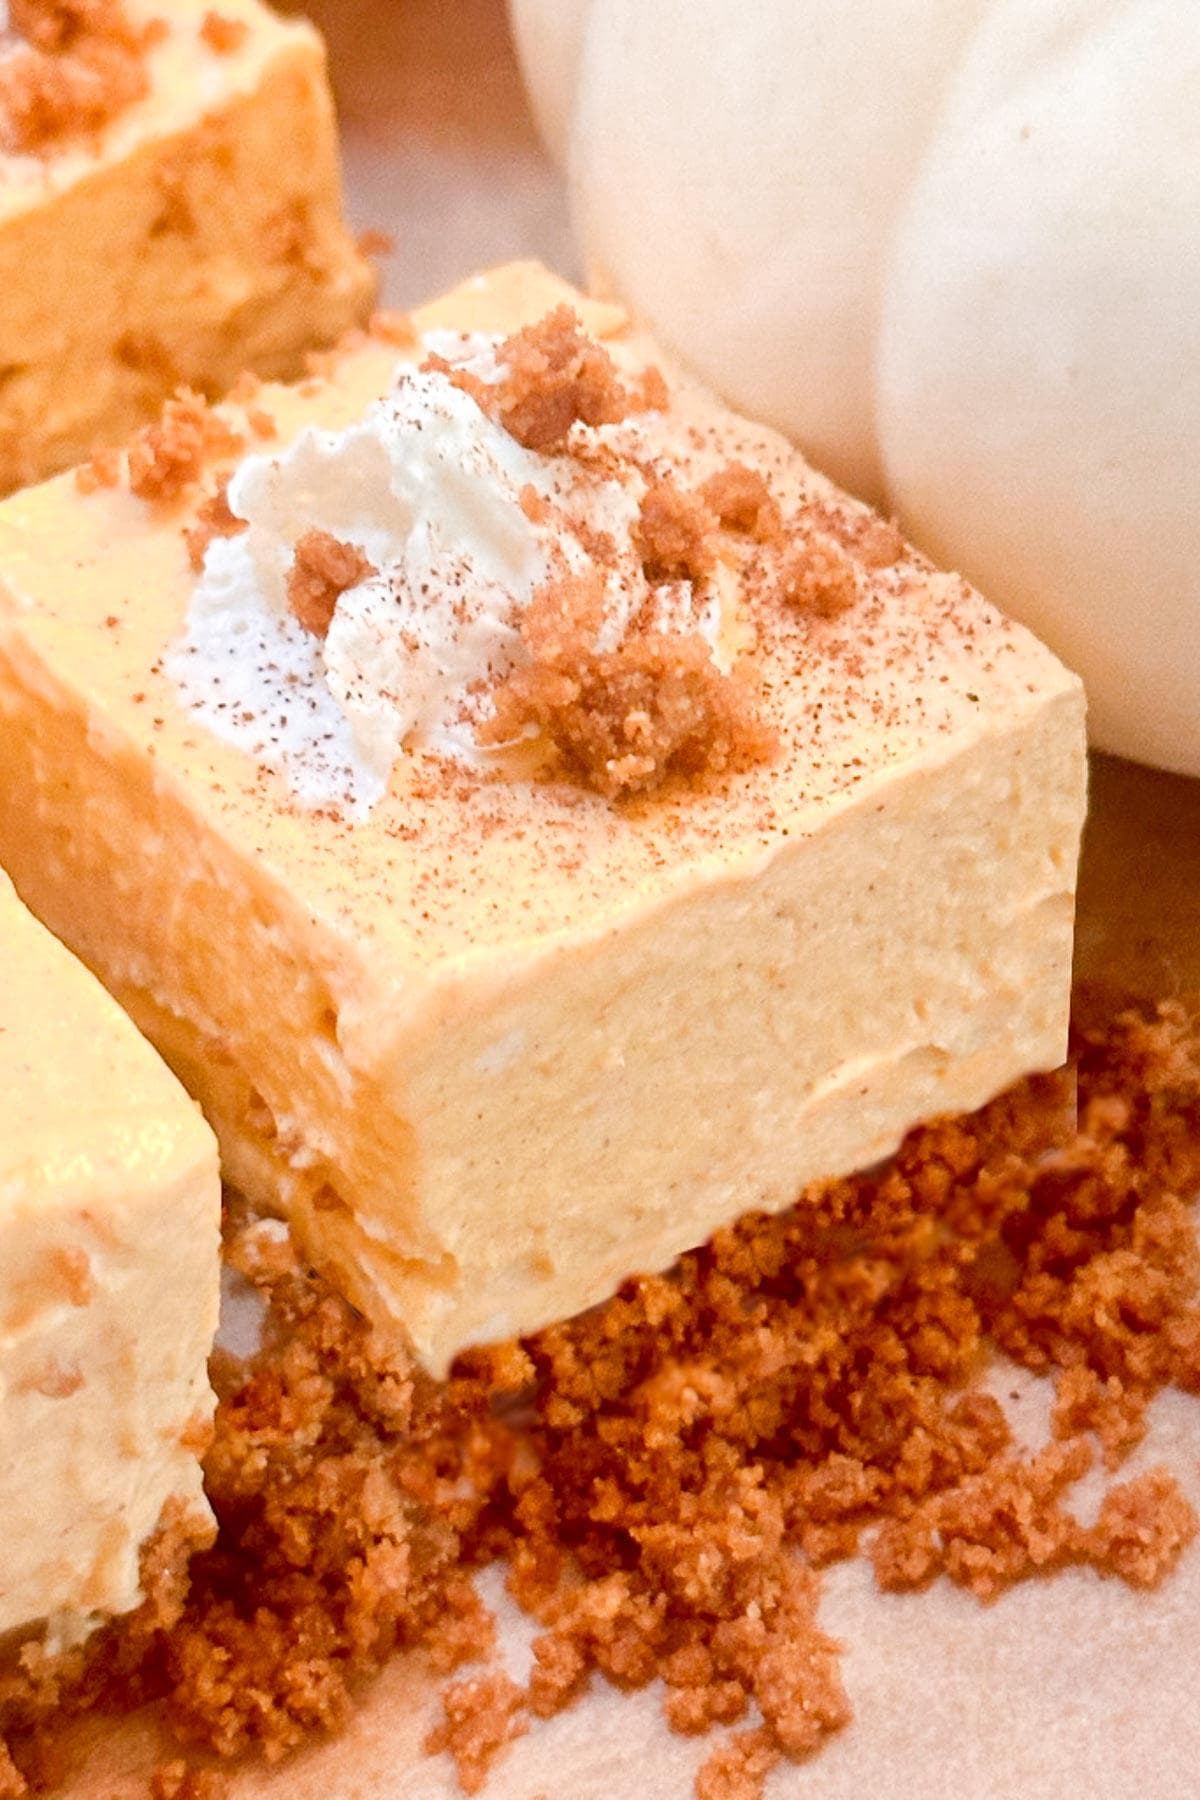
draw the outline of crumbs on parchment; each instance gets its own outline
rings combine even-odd
[[[322,638],[327,634],[338,601],[342,594],[377,572],[360,548],[340,540],[325,531],[313,529],[303,534],[294,547],[294,559],[287,576],[287,598],[293,614],[307,631]]]
[[[277,1757],[343,1722],[364,1678],[402,1645],[428,1645],[438,1668],[483,1665],[448,1691],[432,1744],[454,1754],[469,1792],[514,1734],[572,1703],[597,1675],[627,1689],[662,1680],[670,1726],[716,1739],[697,1781],[698,1800],[756,1800],[777,1761],[810,1757],[851,1718],[835,1642],[820,1628],[820,1566],[856,1554],[865,1535],[882,1585],[917,1590],[942,1574],[987,1601],[1011,1584],[1078,1563],[1142,1589],[1163,1580],[1196,1534],[1196,1515],[1173,1476],[1157,1468],[1110,1485],[1092,1525],[1079,1523],[1068,1501],[1097,1444],[1114,1463],[1129,1453],[1147,1400],[1168,1383],[1200,1393],[1200,1280],[1192,1202],[1200,1186],[1200,1008],[1171,1003],[1081,1018],[1066,1072],[1027,1079],[978,1113],[920,1127],[885,1168],[814,1188],[786,1215],[743,1217],[666,1274],[632,1278],[610,1302],[522,1341],[463,1355],[444,1384],[423,1376],[303,1265],[279,1229],[229,1221],[229,1259],[268,1300],[264,1347],[246,1363],[217,1358],[218,1419],[205,1471],[221,1534],[192,1560],[189,1589],[167,1583],[152,1616],[116,1625],[57,1665],[33,1655],[0,1689],[0,1794],[11,1800],[62,1778],[55,1727],[64,1711],[156,1700],[188,1755]],[[977,1384],[985,1344],[1056,1382],[1055,1437],[1040,1451],[1021,1448],[999,1401]],[[466,1577],[499,1558],[512,1595],[540,1627],[524,1692],[489,1664],[494,1633]]]
[[[43,154],[61,142],[97,131],[147,92],[146,50],[162,35],[162,23],[134,26],[121,0],[10,0],[9,21],[21,42],[0,60],[0,148],[14,153]]]
[[[527,1695],[505,1672],[469,1677],[446,1688],[442,1695],[442,1720],[427,1736],[424,1745],[426,1754],[450,1753],[454,1761],[459,1782],[464,1794],[473,1795],[483,1789],[490,1766],[505,1747],[528,1730]]]

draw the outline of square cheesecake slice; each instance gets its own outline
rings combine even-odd
[[[1039,643],[812,470],[792,447],[669,371],[620,314],[524,264],[481,277],[415,315],[411,343],[360,342],[297,390],[269,389],[207,426],[212,452],[181,479],[169,453],[180,418],[163,422],[155,451],[171,479],[157,496],[63,477],[0,507],[0,848],[27,899],[101,975],[204,1102],[236,1185],[291,1220],[313,1256],[375,1320],[396,1322],[435,1370],[464,1346],[534,1328],[610,1295],[631,1271],[660,1268],[747,1209],[790,1206],[807,1183],[874,1163],[918,1120],[976,1106],[1023,1073],[1056,1065],[1065,1052],[1076,858],[1086,795],[1081,685]]]
[[[305,348],[333,341],[367,312],[374,278],[343,226],[336,130],[321,40],[308,24],[280,19],[257,0],[89,0],[87,7],[44,0],[13,0],[10,31],[0,37],[0,492],[42,477],[130,434],[182,382],[213,396],[224,392],[247,366],[273,376],[298,376]]]
[[[0,1532],[0,1637],[46,1621],[58,1642],[139,1603],[139,1553],[157,1532],[183,1553],[211,1536],[211,1516],[202,1491],[200,1461],[214,1407],[205,1369],[218,1318],[220,1188],[215,1141],[194,1103],[102,987],[23,907],[0,872]]]

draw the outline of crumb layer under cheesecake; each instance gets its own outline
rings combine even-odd
[[[161,1523],[177,1529],[190,1514],[200,1539],[210,1514],[202,1493],[200,1457],[209,1439],[214,1402],[205,1371],[218,1317],[220,1189],[216,1145],[197,1108],[97,981],[25,910],[0,872],[0,1533],[0,1635],[46,1620],[60,1641],[100,1617],[127,1611],[139,1601],[139,1553]]]
[[[0,849],[28,900],[97,970],[205,1102],[234,1182],[291,1218],[312,1255],[372,1317],[398,1322],[434,1369],[461,1348],[568,1316],[612,1292],[631,1270],[661,1268],[744,1210],[787,1207],[808,1181],[872,1164],[918,1120],[975,1107],[1024,1072],[1058,1064],[1065,1050],[1074,880],[1085,785],[1082,690],[1051,654],[964,584],[905,549],[855,564],[858,601],[843,617],[819,619],[766,603],[752,607],[762,709],[780,750],[762,764],[618,806],[567,781],[519,780],[415,754],[400,758],[386,796],[365,820],[302,806],[252,755],[213,736],[182,703],[162,663],[182,634],[197,581],[185,537],[205,489],[153,506],[118,486],[87,493],[68,477],[12,498],[0,511],[0,708],[11,773],[0,801]],[[786,518],[818,512],[851,545],[870,529],[870,516],[810,469],[792,448],[674,376],[654,447],[689,487],[732,458],[762,471]],[[657,356],[614,309],[586,301],[526,265],[476,280],[415,316],[416,330],[513,332],[567,299],[632,380]],[[327,379],[255,397],[282,447],[305,426],[344,427],[390,385],[397,358],[422,359],[421,345],[366,344],[335,359]]]

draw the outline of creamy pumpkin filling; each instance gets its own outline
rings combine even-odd
[[[205,1367],[217,1323],[220,1190],[215,1142],[193,1103],[95,979],[26,911],[0,873],[0,1510],[5,1539],[0,1562],[0,1636],[48,1620],[51,1643],[79,1636],[98,1618],[130,1610],[141,1597],[138,1557],[159,1527],[189,1549],[211,1534],[211,1516],[202,1492],[200,1458],[208,1439],[213,1408]]]
[[[974,1107],[1024,1072],[1058,1064],[1065,1046],[1075,865],[1084,804],[1083,707],[1079,684],[1037,642],[815,474],[792,448],[670,372],[620,315],[521,265],[475,281],[415,316],[411,343],[365,342],[300,389],[267,388],[227,411],[193,468],[158,491],[133,468],[48,483],[0,507],[0,706],[12,775],[0,800],[0,850],[25,896],[121,997],[206,1104],[233,1175],[261,1205],[289,1216],[310,1253],[373,1318],[403,1331],[435,1370],[465,1345],[530,1329],[602,1299],[633,1269],[661,1268],[746,1209],[788,1207],[806,1182],[875,1162],[919,1119]],[[567,302],[588,339],[555,339],[543,322]],[[566,409],[544,404],[560,350]]]

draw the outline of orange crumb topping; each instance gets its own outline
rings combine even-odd
[[[870,571],[892,566],[905,555],[905,541],[895,519],[885,519],[874,513],[855,511],[818,503],[811,508],[812,523],[835,539],[850,556]]]
[[[638,409],[648,411],[666,411],[670,403],[670,391],[662,371],[655,365],[648,365],[642,372],[639,383],[638,402]]]
[[[214,10],[210,10],[205,15],[200,28],[201,39],[217,55],[227,55],[235,53],[245,42],[249,33],[249,26],[245,20],[227,17]]]
[[[270,440],[277,435],[278,428],[276,419],[271,413],[259,408],[250,408],[246,414],[246,422],[253,435],[261,441]]]
[[[673,779],[695,779],[749,766],[774,752],[775,739],[757,717],[748,683],[717,668],[706,642],[698,636],[646,632],[607,652],[593,648],[602,610],[602,578],[596,573],[546,582],[531,601],[519,629],[531,660],[515,669],[496,689],[494,716],[481,735],[483,742],[508,743],[533,729],[542,734],[566,772],[611,800],[649,791]]]
[[[0,148],[26,154],[43,152],[59,141],[97,130],[148,91],[145,52],[162,29],[133,27],[120,0],[10,0],[10,26],[25,41],[0,60]]]
[[[740,462],[731,462],[703,484],[699,491],[700,497],[724,529],[748,535],[764,543],[777,541],[783,528],[779,508],[771,495],[765,477]]]
[[[469,1792],[513,1735],[575,1700],[597,1673],[622,1689],[663,1681],[667,1719],[679,1732],[725,1731],[697,1780],[699,1800],[756,1800],[777,1761],[810,1756],[851,1717],[836,1646],[819,1626],[820,1564],[855,1554],[865,1528],[879,1527],[870,1555],[883,1586],[916,1589],[942,1573],[987,1600],[1012,1583],[1078,1563],[1142,1589],[1165,1578],[1196,1533],[1196,1517],[1174,1479],[1160,1468],[1110,1487],[1091,1526],[1070,1512],[1070,1489],[1090,1463],[1092,1434],[1119,1460],[1133,1440],[1124,1423],[1165,1383],[1200,1389],[1200,1259],[1190,1205],[1200,1185],[1200,1009],[1172,1004],[1080,1019],[1069,1071],[1027,1080],[978,1113],[916,1130],[887,1167],[814,1189],[787,1215],[745,1217],[665,1274],[634,1278],[607,1304],[521,1342],[463,1356],[444,1385],[376,1348],[367,1325],[280,1242],[231,1214],[228,1258],[268,1299],[264,1346],[247,1362],[217,1357],[218,1420],[205,1472],[221,1535],[193,1559],[185,1592],[175,1545],[161,1543],[143,1559],[146,1606],[56,1662],[32,1646],[0,1684],[0,1795],[23,1796],[30,1780],[58,1779],[56,1723],[65,1711],[134,1706],[153,1696],[182,1742],[221,1756],[279,1756],[344,1721],[359,1683],[402,1644],[428,1643],[442,1670],[491,1653],[493,1635],[467,1577],[500,1557],[511,1595],[541,1626],[525,1691],[492,1669],[451,1686],[429,1748],[450,1750]],[[1057,1439],[1034,1455],[1019,1448],[1000,1402],[975,1384],[988,1340],[1028,1370],[1058,1375]]]
[[[497,361],[504,372],[499,382],[486,384],[432,356],[424,366],[442,368],[526,448],[545,453],[564,449],[570,428],[577,422],[592,426],[621,422],[638,404],[626,390],[607,351],[585,333],[575,312],[565,303],[507,338],[497,350]]]
[[[637,540],[648,580],[657,582],[680,579],[701,580],[711,572],[715,559],[712,541],[713,516],[700,498],[681,489],[673,479],[663,477],[651,481],[640,504]]]
[[[306,630],[321,638],[327,634],[340,595],[377,572],[360,549],[319,530],[309,530],[295,545],[294,560],[287,578],[287,597],[293,613]]]
[[[184,528],[183,535],[187,547],[191,568],[198,573],[202,570],[206,551],[214,538],[236,536],[246,529],[246,522],[233,514],[228,503],[227,484],[223,484],[198,507],[194,525]]]
[[[113,489],[119,485],[121,474],[121,454],[119,450],[109,447],[100,447],[94,451],[88,461],[79,466],[75,472],[75,481],[78,491],[84,494],[91,494],[103,489]]]
[[[245,448],[244,439],[211,409],[203,397],[183,387],[165,403],[158,421],[142,428],[131,441],[128,453],[128,481],[131,492],[150,502],[170,502],[177,499],[198,480],[209,460],[238,454]]]
[[[780,567],[780,595],[785,604],[809,615],[827,619],[836,618],[853,606],[858,592],[855,568],[850,556],[832,536],[822,531],[802,529],[791,540],[784,551]]]
[[[175,1759],[159,1766],[151,1778],[150,1791],[151,1800],[225,1800],[230,1791],[228,1780],[217,1771],[194,1769],[181,1759]]]

